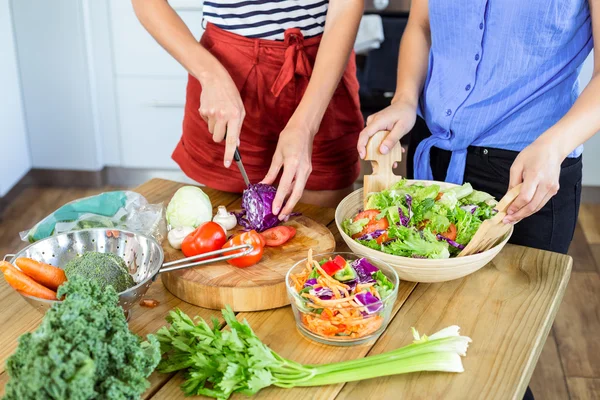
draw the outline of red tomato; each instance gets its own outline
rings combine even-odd
[[[452,223],[451,223],[447,231],[441,235],[451,240],[456,240],[457,234],[457,227]]]
[[[283,226],[279,226],[268,229],[260,234],[264,240],[266,246],[272,247],[276,247],[281,245],[288,241],[291,237],[291,231],[287,227]]]
[[[327,273],[327,274],[331,276],[335,274],[337,272],[343,269],[345,267],[339,265],[334,261],[329,260],[320,267]]]
[[[389,223],[386,217],[382,218],[378,220],[376,218],[381,212],[377,210],[372,209],[370,210],[366,210],[360,213],[355,217],[353,221],[355,222],[361,219],[369,219],[370,222],[364,227],[362,231],[352,236],[353,238],[357,238],[366,234],[373,232],[377,230],[387,230],[389,227]]]
[[[346,260],[342,257],[338,255],[334,258],[333,262],[335,263],[343,269],[346,265]]]
[[[183,240],[181,249],[185,256],[189,257],[217,250],[221,249],[228,239],[225,232],[221,226],[214,222],[210,221],[201,225]]]
[[[295,228],[292,226],[285,226],[290,232],[290,239],[294,237],[296,234],[296,228]]]
[[[263,240],[260,234],[253,230],[248,232],[245,232],[235,236],[226,243],[222,248],[227,248],[237,246],[244,244],[248,244],[252,245],[254,249],[248,254],[244,256],[227,260],[228,263],[239,268],[245,268],[254,265],[259,262],[262,257],[264,249],[263,244]],[[225,253],[225,256],[242,252],[245,250],[237,250],[229,253]]]

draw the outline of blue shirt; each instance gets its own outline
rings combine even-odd
[[[578,76],[581,65],[593,47],[591,19],[587,0],[429,0],[429,16],[431,32],[431,43],[428,72],[420,100],[419,113],[425,120],[432,135],[417,146],[414,162],[416,179],[433,179],[429,159],[431,146],[453,151],[446,181],[459,184],[463,182],[467,147],[471,145],[521,151],[565,115],[578,97]],[[581,145],[569,156],[578,157],[582,151]]]

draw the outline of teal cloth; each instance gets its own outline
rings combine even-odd
[[[118,210],[126,205],[127,195],[125,191],[115,191],[111,192],[106,192],[99,195],[74,201],[74,202],[65,205],[57,210],[38,224],[29,235],[29,241],[34,242],[50,236],[53,234],[56,224],[60,222],[68,222],[78,220],[82,215],[90,213],[107,217],[111,217],[116,214]]]

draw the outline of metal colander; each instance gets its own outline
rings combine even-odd
[[[3,257],[14,265],[17,258],[26,257],[62,268],[71,260],[87,252],[113,253],[123,259],[136,285],[119,294],[119,303],[126,312],[134,305],[137,304],[160,272],[166,272],[208,264],[242,256],[247,254],[253,250],[252,245],[242,245],[229,248],[225,251],[243,250],[234,254],[208,259],[207,258],[222,254],[225,250],[220,250],[163,264],[164,254],[161,245],[150,237],[129,231],[95,228],[64,233],[41,240],[30,245],[14,255],[11,254]],[[58,301],[37,298],[21,294],[26,301],[43,313]],[[201,260],[196,262],[190,261]]]

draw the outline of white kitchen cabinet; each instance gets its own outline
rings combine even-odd
[[[147,77],[168,76],[184,76],[187,71],[176,61],[158,44],[142,26],[134,13],[131,1],[117,0],[110,0],[111,30],[114,55],[114,64],[116,76],[143,76]],[[179,1],[171,1],[170,4],[181,17],[194,35],[198,41],[203,32],[202,25],[202,1]]]
[[[20,82],[14,39],[9,0],[0,0],[0,86],[1,90],[0,101],[0,123],[2,127],[0,133],[1,152],[0,157],[0,199],[29,171],[31,164],[26,129],[24,120]]]
[[[120,151],[122,158],[121,166],[136,168],[178,168],[175,162],[171,161],[171,155],[181,135],[185,96],[185,91],[187,80],[183,78],[166,78],[158,79],[131,77],[118,77],[117,82],[117,87],[120,123]]]

